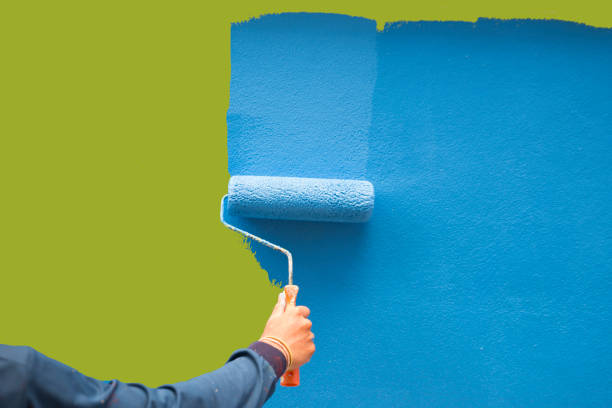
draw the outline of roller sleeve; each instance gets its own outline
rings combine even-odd
[[[330,179],[259,176],[232,176],[228,188],[228,202],[227,209],[230,215],[255,218],[310,221],[343,222],[357,223],[369,221],[374,205],[374,187],[370,182],[363,180]]]

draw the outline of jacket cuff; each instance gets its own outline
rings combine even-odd
[[[283,353],[275,347],[263,342],[258,341],[251,344],[249,348],[257,353],[266,360],[273,369],[276,375],[276,379],[280,378],[285,371],[287,367],[287,362],[285,358]]]

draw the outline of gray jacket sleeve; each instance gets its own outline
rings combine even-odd
[[[252,349],[241,349],[234,352],[224,366],[215,371],[197,377],[187,381],[151,389],[141,384],[125,383],[116,380],[102,381],[88,377],[65,365],[47,357],[31,348],[0,345],[0,407],[31,408],[71,407],[76,408],[102,407],[125,408],[197,408],[235,407],[248,408],[261,407],[274,391],[278,375],[266,359]]]

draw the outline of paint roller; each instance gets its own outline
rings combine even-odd
[[[283,177],[237,175],[230,178],[227,195],[222,197],[220,216],[222,223],[229,228],[247,237],[286,255],[288,262],[288,283],[284,288],[287,304],[295,301],[299,287],[293,284],[293,262],[291,252],[262,238],[227,223],[224,216],[225,211],[231,215],[240,217],[285,220],[359,223],[369,221],[374,205],[374,188],[370,182],[361,180]],[[299,369],[286,371],[281,378],[281,386],[299,386]]]

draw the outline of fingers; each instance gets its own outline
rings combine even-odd
[[[296,312],[300,315],[306,318],[310,315],[310,310],[308,307],[304,306],[297,306],[296,308]]]
[[[310,315],[310,309],[305,306],[295,306],[295,297],[292,298],[289,304],[286,303],[286,297],[284,292],[281,292],[278,296],[277,302],[272,312],[272,315],[278,315],[283,313],[288,305],[292,308],[294,313],[295,313],[306,318]]]
[[[305,326],[307,330],[311,330],[312,326],[312,321],[308,320],[310,319],[305,319]]]

